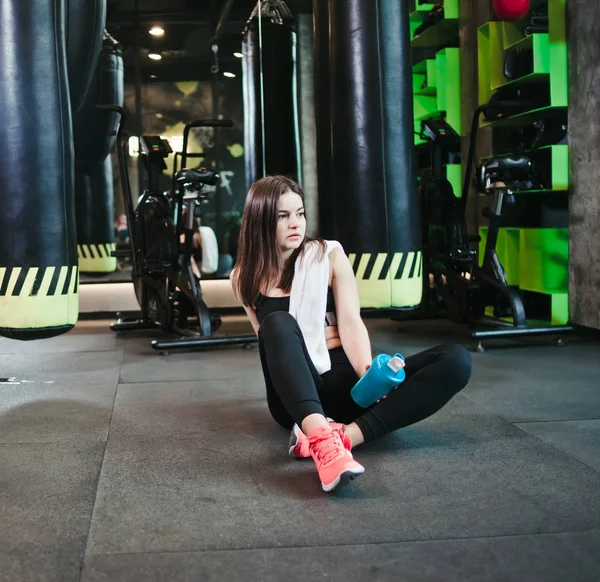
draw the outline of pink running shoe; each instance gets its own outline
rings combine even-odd
[[[309,442],[306,436],[297,424],[294,424],[290,435],[288,451],[290,456],[293,456],[299,459],[310,458]],[[350,452],[352,448],[352,442],[350,436],[346,433],[344,424],[334,422],[332,418],[327,418],[332,428],[338,431],[345,447]]]
[[[351,452],[346,449],[338,432],[330,427],[318,427],[310,432],[307,437],[309,444],[310,453],[317,467],[323,490],[329,492],[347,483],[364,472],[364,467],[354,460]]]

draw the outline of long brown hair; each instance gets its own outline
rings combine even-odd
[[[232,282],[235,291],[242,304],[252,308],[256,308],[256,301],[260,292],[274,283],[274,278],[281,268],[276,235],[278,212],[278,204],[280,196],[289,192],[299,195],[304,203],[304,193],[298,184],[285,176],[276,175],[263,177],[252,185],[247,195],[242,218],[235,272]],[[301,244],[288,259],[283,267],[277,286],[286,293],[290,293],[294,274],[294,263],[308,242],[314,240],[320,244],[323,254],[325,250],[325,242],[321,239],[312,239],[305,236]]]

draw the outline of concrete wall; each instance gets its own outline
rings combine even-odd
[[[569,254],[569,301],[570,319],[572,323],[600,330],[600,2],[587,0],[568,0],[567,5],[567,29],[569,52],[569,141],[570,147]]]

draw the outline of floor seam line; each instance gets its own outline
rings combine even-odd
[[[496,417],[501,420],[507,423],[512,425],[513,423],[505,417],[493,410],[488,406],[480,402],[467,393],[463,392],[459,392],[459,395],[467,399],[472,403],[482,408],[492,416]]]
[[[72,439],[65,440],[47,441],[27,441],[5,442],[0,442],[0,446],[29,445],[63,445],[77,443],[86,443],[90,444],[99,443],[106,443],[107,441],[103,439],[93,440],[82,440],[79,438],[75,437]]]
[[[531,420],[512,420],[494,410],[488,405],[481,402],[471,395],[464,392],[459,392],[460,395],[468,399],[473,403],[481,407],[492,415],[497,417],[512,425],[521,424],[543,423],[548,422],[578,422],[590,420],[600,420],[600,418],[569,419]]]
[[[531,424],[554,423],[578,422],[593,421],[600,421],[600,418],[582,418],[578,419],[568,419],[546,420],[542,420],[520,421],[511,421],[514,425],[523,424]]]
[[[526,431],[519,426],[513,425],[516,429],[533,438],[537,440],[541,443],[553,449],[563,455],[586,467],[592,471],[596,474],[600,474],[599,470],[589,465],[585,462],[580,459],[561,449],[549,442],[544,440],[536,435],[533,434]]]
[[[89,556],[101,557],[120,556],[139,556],[157,554],[167,555],[227,552],[244,552],[273,550],[277,551],[295,549],[301,550],[321,548],[336,548],[364,546],[372,546],[396,544],[422,544],[457,541],[488,540],[518,537],[528,537],[593,533],[600,533],[600,529],[596,528],[591,529],[526,533],[519,533],[498,535],[421,539],[391,540],[376,542],[363,542],[320,545],[265,546],[248,548],[223,548],[188,550],[181,551],[175,550],[136,552],[126,552],[93,554]]]
[[[223,381],[242,380],[245,378],[239,377],[228,377],[226,378],[212,378],[200,379],[178,380],[152,380],[144,381],[124,382],[120,381],[118,385],[126,385],[149,384],[155,384],[166,383],[170,384],[185,383],[193,383],[206,382]]]
[[[548,446],[567,458],[571,459],[594,472],[594,473],[599,474],[600,472],[578,458],[573,456],[565,451],[543,440],[532,433],[528,432],[518,425],[528,423],[511,421],[493,411],[491,411],[489,407],[472,398],[469,394],[461,393],[462,396],[468,399],[475,404],[482,407],[484,410],[489,411],[491,415],[496,416],[510,425],[524,435],[535,439],[542,444]],[[555,421],[547,421],[550,422],[557,422]]]
[[[89,525],[86,537],[86,541],[79,570],[79,582],[81,582],[85,566],[85,563],[89,545],[89,540],[93,521],[93,517],[96,509],[99,486],[106,455],[106,451],[112,426],[112,421],[114,414],[115,407],[119,386],[118,380],[117,379],[110,417],[108,423],[108,427],[106,439],[104,442],[104,447],[96,484],[94,499],[91,510],[90,515]],[[123,359],[120,364],[123,365]]]

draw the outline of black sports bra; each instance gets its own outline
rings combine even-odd
[[[272,297],[259,294],[256,304],[255,314],[260,325],[268,314],[279,311],[289,312],[290,300],[290,296]],[[337,325],[336,312],[334,296],[331,287],[328,287],[327,302],[324,327]]]

